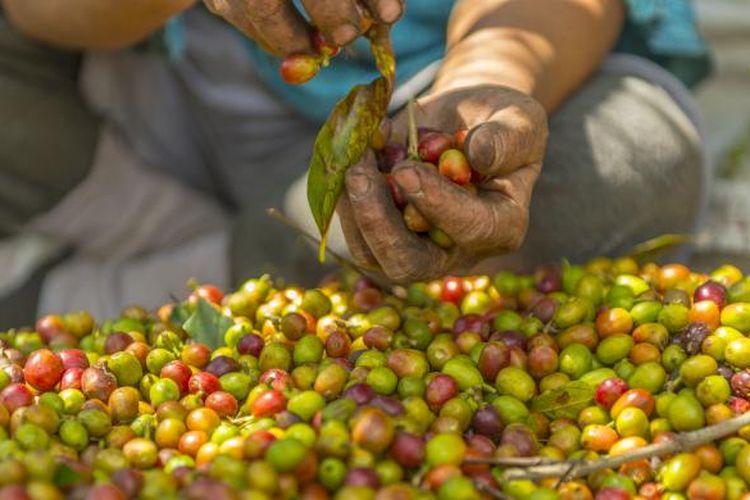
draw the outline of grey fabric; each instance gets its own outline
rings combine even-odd
[[[287,185],[305,170],[316,127],[307,122],[264,87],[252,67],[239,35],[228,28],[225,22],[201,8],[187,10],[182,16],[185,41],[184,56],[173,62],[161,55],[130,51],[88,55],[83,66],[83,88],[92,106],[105,115],[145,163],[164,170],[195,188],[214,195],[233,208],[278,206]]]
[[[280,208],[288,186],[306,170],[317,127],[307,122],[264,87],[253,70],[239,36],[217,18],[201,9],[192,9],[182,16],[186,46],[183,58],[174,62],[152,54],[130,52],[88,55],[83,66],[82,86],[92,106],[103,114],[143,163],[162,170],[190,186],[219,200],[235,214],[233,234],[229,249],[233,282],[237,283],[248,276],[269,272],[299,282],[313,282],[320,276],[314,258],[297,235],[266,215],[266,208]]]
[[[0,238],[16,231],[33,216],[47,211],[68,191],[85,177],[91,164],[98,133],[98,119],[86,108],[77,88],[79,55],[36,44],[21,36],[10,27],[0,13],[0,121],[2,128],[0,135]]]
[[[598,73],[550,119],[550,137],[544,166],[533,196],[527,238],[518,253],[484,264],[483,269],[504,265],[525,269],[537,263],[555,261],[563,256],[574,262],[581,262],[598,255],[621,255],[636,244],[664,233],[688,233],[693,230],[704,202],[706,177],[703,151],[699,135],[685,113],[667,93],[656,85],[631,76]]]
[[[99,120],[86,106],[78,91],[77,82],[80,55],[47,47],[24,38],[10,27],[0,11],[0,121],[2,128],[0,135],[0,270],[0,329],[33,322],[38,297],[46,271],[66,255],[70,247],[48,236],[22,231],[23,226],[34,217],[46,212],[85,178],[90,168],[98,134]]]

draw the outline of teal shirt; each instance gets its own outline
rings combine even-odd
[[[625,28],[615,50],[645,57],[663,66],[687,85],[692,86],[709,73],[710,66],[707,47],[696,30],[692,0],[625,0],[628,7],[628,17]],[[376,75],[367,40],[360,39],[341,53],[333,63],[307,84],[298,86],[289,85],[282,81],[278,73],[279,60],[267,54],[249,40],[243,37],[249,56],[265,81],[278,95],[310,119],[322,122],[333,107],[355,84],[370,82]],[[406,14],[392,29],[392,38],[397,60],[397,82],[403,82],[431,63],[441,58],[444,52],[446,27],[455,0],[407,0]],[[166,31],[168,47],[179,48],[178,23],[171,23]]]

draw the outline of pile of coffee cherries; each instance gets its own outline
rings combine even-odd
[[[424,167],[431,168],[452,182],[474,194],[478,191],[475,183],[481,182],[482,178],[480,173],[472,169],[463,149],[465,139],[468,133],[467,129],[462,129],[452,134],[430,128],[422,127],[417,129],[418,153],[419,159]],[[405,200],[391,174],[392,169],[399,163],[407,159],[408,155],[407,146],[397,143],[388,143],[378,153],[378,168],[386,176],[394,202],[402,212],[405,225],[413,232],[427,235],[435,244],[447,249],[454,244],[447,234],[430,223],[419,211],[416,207]]]
[[[746,499],[750,480],[750,428],[672,455],[639,459],[577,479],[508,480],[503,467],[475,460],[541,456],[551,460],[596,460],[676,439],[681,433],[720,423],[750,410],[750,279],[730,265],[702,275],[680,264],[638,266],[632,259],[596,259],[582,266],[564,264],[541,267],[535,274],[455,277],[384,291],[365,278],[343,273],[312,289],[281,285],[266,277],[251,279],[227,296],[211,285],[198,286],[183,303],[166,304],[153,313],[139,307],[126,308],[119,319],[98,323],[86,312],[44,316],[33,327],[0,333],[0,499],[212,498],[218,499],[476,499],[480,498],[583,499]]]

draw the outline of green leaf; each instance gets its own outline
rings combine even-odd
[[[345,98],[339,102],[319,132],[315,142],[308,175],[307,190],[308,202],[315,221],[321,235],[320,260],[324,261],[327,234],[338,198],[343,190],[346,171],[360,160],[371,143],[372,138],[385,116],[390,96],[390,85],[385,77],[380,77],[369,84],[355,86]]]
[[[172,324],[177,325],[181,325],[185,323],[191,315],[191,308],[190,304],[186,301],[175,305],[171,312],[169,320]]]
[[[223,345],[224,336],[227,330],[233,323],[231,319],[223,314],[216,308],[204,300],[200,298],[194,313],[184,322],[183,328],[192,339],[205,344],[213,350]]]
[[[393,50],[390,35],[390,26],[381,24],[376,24],[366,33],[371,43],[371,51],[375,60],[376,66],[381,75],[387,79],[391,88],[393,88],[395,82],[396,66],[395,56]]]
[[[578,381],[574,381],[556,389],[551,389],[536,397],[531,402],[532,410],[544,413],[551,418],[569,418],[573,419],[577,418],[579,412],[590,404],[593,400],[595,390],[584,382]]]

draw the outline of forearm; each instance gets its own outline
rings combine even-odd
[[[196,0],[1,0],[5,14],[9,20],[19,31],[37,40],[67,48],[103,50],[122,48],[141,41],[158,28],[173,15],[189,7]]]
[[[622,0],[463,0],[457,4],[448,27],[448,47],[445,60],[435,84],[436,90],[480,84],[493,84],[509,86],[534,97],[550,112],[554,111],[599,65],[616,41],[621,31],[624,15]]]

